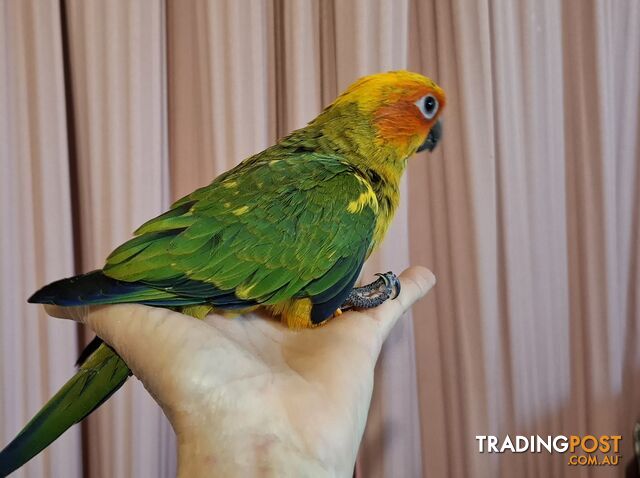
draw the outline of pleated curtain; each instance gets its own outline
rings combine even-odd
[[[633,456],[631,430],[640,413],[640,267],[640,3],[634,0],[189,0],[0,0],[0,441],[6,444],[72,373],[75,357],[92,334],[72,324],[47,318],[38,306],[26,304],[27,296],[48,281],[101,267],[107,254],[141,224],[177,199],[311,119],[356,77],[379,71],[406,68],[432,76],[448,93],[443,141],[434,154],[412,157],[402,188],[402,204],[383,247],[366,265],[365,276],[418,263],[430,267],[439,279],[435,289],[395,329],[380,358],[369,419],[356,469],[359,477],[619,477]],[[175,439],[168,422],[137,380],[133,379],[105,405],[14,475],[18,477],[112,477],[175,476]],[[623,463],[617,467],[569,467],[561,454],[479,454],[475,435],[623,434]]]

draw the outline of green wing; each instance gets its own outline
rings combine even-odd
[[[310,297],[312,302],[311,320],[318,324],[335,312],[353,286],[369,248],[375,223],[377,203],[370,186],[350,167],[334,158],[296,152],[295,156],[267,162],[254,158],[222,176],[211,184],[178,201],[171,210],[143,225],[135,237],[111,253],[103,270],[51,283],[34,294],[29,302],[69,305],[138,302],[156,305],[176,306],[206,303],[230,308],[262,303],[271,304],[297,297]],[[90,413],[122,385],[130,373],[125,363],[103,343],[83,364],[78,372],[0,454],[0,475],[4,476],[23,464],[54,440],[69,427]]]
[[[306,153],[287,158],[242,164],[203,188],[176,202],[168,212],[148,222],[136,231],[137,236],[114,251],[108,258],[104,274],[120,281],[141,283],[175,297],[195,298],[214,305],[230,308],[256,304],[273,304],[293,298],[310,297],[314,305],[312,315],[320,321],[331,315],[344,299],[356,280],[370,244],[375,225],[377,202],[370,186],[348,165],[335,158]]]

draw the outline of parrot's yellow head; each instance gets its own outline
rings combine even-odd
[[[432,80],[419,74],[407,71],[392,71],[367,76],[358,80],[336,99],[318,119],[326,116],[336,118],[345,116],[353,127],[346,126],[339,134],[350,134],[362,136],[359,147],[373,150],[362,152],[373,160],[394,161],[404,161],[413,154],[426,149],[433,150],[440,138],[441,128],[439,117],[446,103],[444,91]]]

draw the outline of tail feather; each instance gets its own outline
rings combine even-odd
[[[84,364],[88,359],[99,347],[103,342],[101,338],[96,335],[87,345],[82,351],[78,357],[75,364],[78,368],[79,367]]]
[[[45,286],[32,295],[27,301],[33,303],[52,304],[62,306],[97,305],[106,304],[131,303],[133,302],[151,305],[164,306],[174,306],[189,305],[203,302],[202,298],[180,297],[166,290],[155,288],[141,282],[126,282],[114,279],[105,275],[100,269],[88,273],[56,281]]]
[[[122,386],[131,373],[124,361],[106,344],[102,344],[87,358],[78,371],[34,417],[14,439],[0,453],[0,476],[5,476],[21,466],[45,448],[70,427],[87,416]]]
[[[79,370],[44,406],[12,441],[0,453],[0,477],[4,477],[27,462],[50,444],[69,428],[86,417],[120,388],[132,373],[126,364],[111,348],[96,337],[82,353],[78,360]],[[111,304],[136,302],[149,305],[175,307],[201,304],[206,301],[201,297],[186,297],[139,282],[125,282],[108,277],[100,270],[91,272],[48,284],[30,297],[28,302],[69,306]],[[229,300],[225,294],[222,299]]]

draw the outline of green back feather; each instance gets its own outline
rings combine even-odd
[[[287,155],[283,151],[267,150],[258,158],[253,158],[220,177],[211,184],[194,192],[176,203],[170,211],[146,223],[136,231],[139,235],[115,250],[109,257],[103,271],[109,277],[128,282],[138,281],[179,295],[205,297],[213,290],[233,292],[239,298],[261,304],[271,304],[295,298],[318,295],[345,282],[361,265],[370,247],[376,222],[375,197],[370,203],[362,202],[361,208],[349,208],[350,204],[371,194],[371,189],[352,166],[335,157],[306,152]]]

